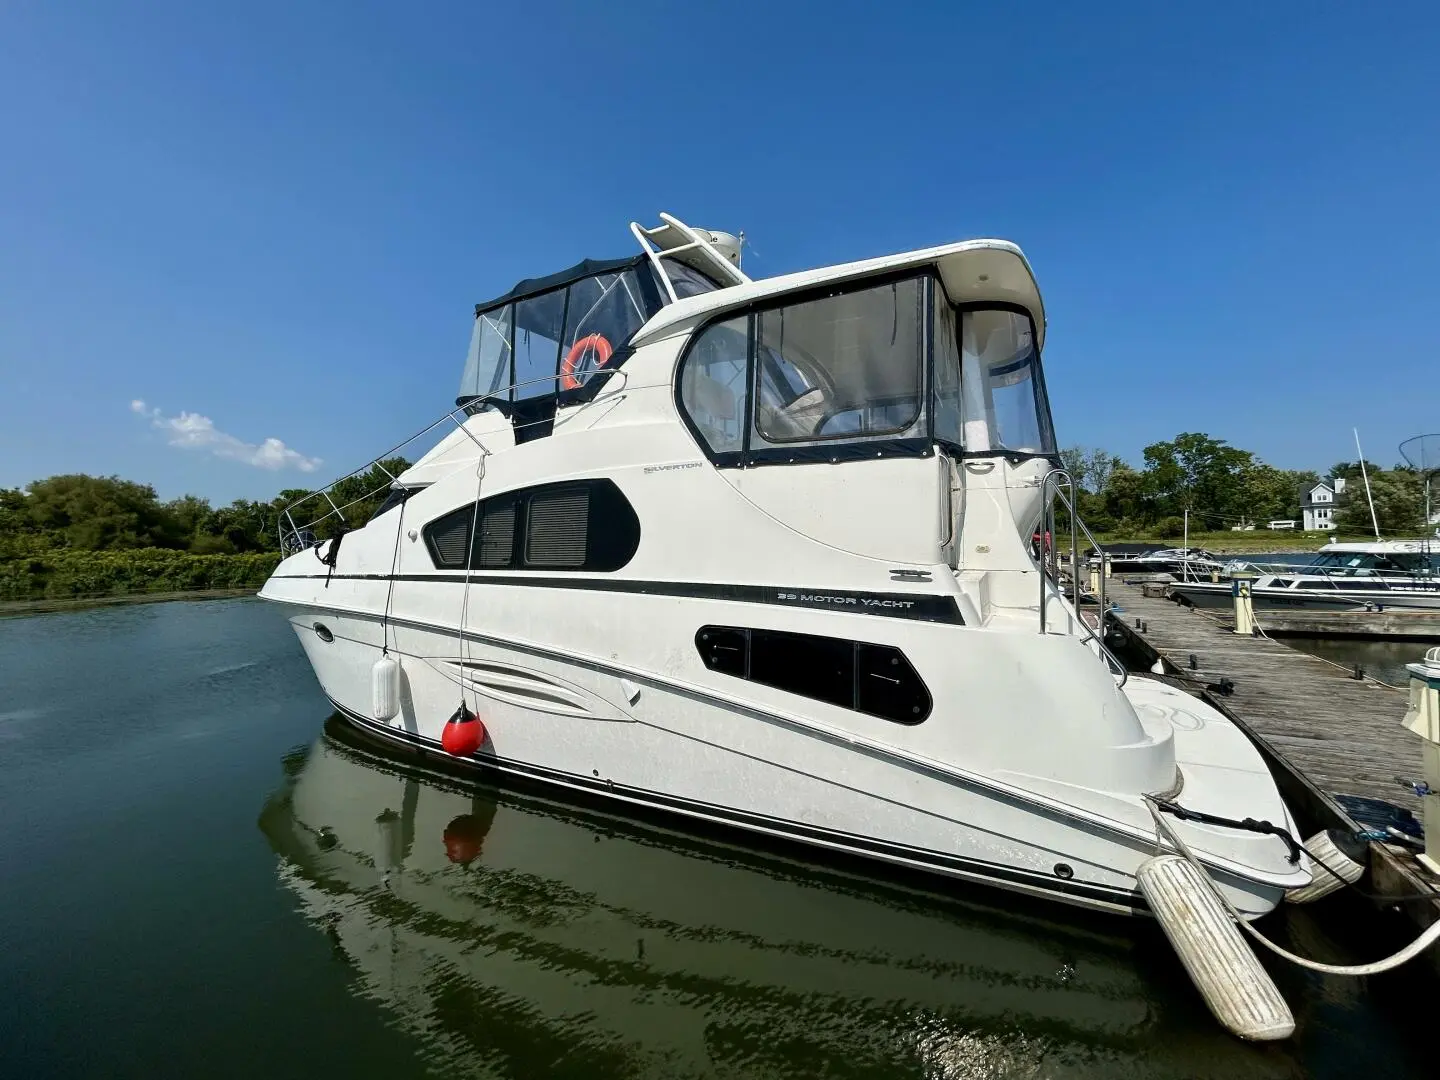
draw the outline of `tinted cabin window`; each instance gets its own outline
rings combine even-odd
[[[373,513],[368,520],[372,521],[404,502],[415,489],[410,489],[403,487],[394,486],[390,490],[385,499]]]
[[[442,567],[463,567],[471,524],[471,508],[465,507],[430,524],[425,530],[426,541],[436,565]]]
[[[696,641],[704,663],[710,670],[742,678],[748,678],[748,632],[741,629],[718,627],[705,627],[698,633]]]
[[[872,645],[861,642],[856,644],[856,709],[861,712],[902,722],[917,723],[929,714],[931,701],[928,690],[900,651],[892,647]]]
[[[640,527],[635,512],[619,488],[607,479],[543,485],[497,496],[458,508],[426,526],[423,533],[434,564],[440,569],[465,570],[467,549],[471,552],[470,568],[480,570],[548,570],[615,571],[627,564],[638,549]],[[472,524],[478,524],[474,545],[470,543]]]
[[[928,689],[900,650],[894,647],[816,635],[748,628],[705,626],[696,633],[696,646],[707,669],[903,724],[918,724],[927,718],[933,705]]]
[[[485,502],[479,513],[471,516],[478,519],[479,533],[475,548],[473,566],[487,569],[506,568],[513,563],[516,510],[517,499],[513,496],[502,496]]]
[[[536,493],[529,498],[525,558],[526,566],[577,568],[584,565],[587,553],[587,536],[589,516],[590,490],[587,485]]]

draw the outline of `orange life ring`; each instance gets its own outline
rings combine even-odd
[[[566,390],[579,388],[582,384],[576,373],[587,353],[593,352],[597,359],[597,367],[603,367],[613,355],[613,348],[606,338],[598,333],[593,333],[575,341],[568,352],[561,367],[561,388]]]

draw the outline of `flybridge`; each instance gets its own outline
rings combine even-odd
[[[740,241],[730,234],[693,229],[666,213],[660,226],[647,230],[632,221],[631,230],[643,251],[630,259],[586,260],[555,274],[522,281],[504,295],[476,306],[476,324],[456,405],[479,403],[512,414],[524,414],[527,423],[545,419],[545,406],[527,407],[516,403],[559,398],[562,405],[584,398],[585,387],[605,381],[593,377],[619,365],[634,333],[667,303],[751,280],[739,269]]]

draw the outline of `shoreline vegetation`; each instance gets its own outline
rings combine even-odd
[[[242,590],[253,592],[263,584],[280,560],[279,552],[201,555],[167,549],[152,548],[116,551],[58,551],[0,560],[0,603],[95,599],[99,598]]]
[[[256,589],[247,587],[231,589],[193,589],[136,593],[107,594],[56,599],[16,600],[0,600],[0,619],[23,616],[83,610],[92,608],[181,601],[198,601],[255,597]]]
[[[190,596],[252,592],[260,588],[281,559],[278,525],[287,507],[297,505],[298,523],[305,524],[329,508],[328,501],[316,498],[318,506],[305,504],[310,492],[304,489],[284,489],[268,502],[240,499],[219,508],[192,494],[162,503],[153,487],[118,478],[72,474],[41,479],[24,488],[0,489],[0,606],[12,612],[17,604],[126,597],[150,599],[159,595]],[[409,466],[397,457],[363,473],[342,479],[330,489],[330,496],[345,509],[345,521],[332,517],[315,523],[310,530],[318,540],[367,521],[388,494],[389,479]]]
[[[0,605],[125,597],[145,598],[253,591],[261,586],[280,560],[278,526],[286,509],[319,540],[366,522],[385,500],[391,480],[410,465],[395,457],[331,485],[328,500],[302,489],[283,490],[268,502],[240,499],[218,508],[192,494],[162,503],[153,487],[111,476],[63,475],[36,481],[25,488],[0,489]],[[1328,540],[1369,538],[1372,513],[1362,491],[1359,465],[1341,461],[1325,473],[1351,480],[1334,505],[1335,531],[1266,530],[1268,521],[1297,519],[1303,495],[1321,476],[1315,471],[1275,469],[1252,454],[1202,433],[1189,433],[1145,447],[1140,469],[1101,448],[1069,447],[1058,456],[1076,481],[1078,514],[1102,543],[1147,542],[1179,547],[1188,533],[1189,544],[1226,555],[1316,551]],[[1371,467],[1368,476],[1377,526],[1387,537],[1406,538],[1426,534],[1422,476],[1403,465],[1387,470]],[[344,508],[344,521],[321,515],[332,505]],[[1066,529],[1063,513],[1056,526]]]

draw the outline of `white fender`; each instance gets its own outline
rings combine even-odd
[[[376,661],[372,668],[372,716],[379,721],[389,721],[400,713],[400,666],[397,660],[387,654]]]

